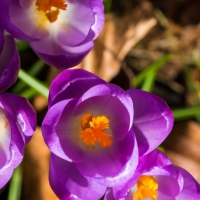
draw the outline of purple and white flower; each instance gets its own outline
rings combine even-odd
[[[26,144],[28,143],[32,136],[34,132],[36,125],[36,116],[35,112],[29,103],[25,98],[10,94],[0,93],[0,131],[1,129],[0,141],[0,188],[4,186],[8,181],[11,177],[14,169],[21,163],[24,153],[24,149]]]
[[[187,199],[196,200],[200,199],[200,186],[194,178],[185,170],[179,167],[172,165],[171,161],[161,152],[155,150],[150,153],[140,158],[138,167],[133,176],[125,183],[112,188],[108,188],[105,195],[104,200],[145,200],[149,199],[154,200],[183,200]]]
[[[77,65],[93,47],[93,40],[97,38],[102,28],[104,21],[104,9],[102,0],[1,0],[0,15],[0,19],[5,29],[14,37],[18,39],[30,41],[31,46],[38,56],[50,65],[60,68],[68,68]]]
[[[154,149],[164,140],[171,130],[173,123],[172,113],[167,105],[163,100],[156,96],[140,90],[132,89],[125,91],[115,85],[107,83],[98,77],[88,72],[81,69],[66,70],[61,73],[55,78],[50,87],[49,102],[49,109],[43,121],[42,128],[43,136],[46,143],[52,152],[50,170],[50,183],[53,189],[60,199],[73,196],[82,199],[98,199],[103,195],[107,187],[112,187],[127,182],[129,178],[133,175],[138,164],[139,156],[146,154]]]

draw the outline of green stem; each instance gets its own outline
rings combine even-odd
[[[21,166],[18,166],[14,171],[13,175],[11,179],[9,189],[8,196],[8,200],[20,200],[21,193],[22,179],[22,170]]]

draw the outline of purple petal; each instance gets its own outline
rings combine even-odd
[[[73,117],[71,120],[71,114],[75,105],[77,101],[76,99],[73,100],[65,100],[58,103],[52,106],[47,113],[43,121],[42,127],[42,131],[44,139],[47,145],[53,153],[62,158],[71,162],[71,161],[75,162],[79,162],[83,159],[84,155],[82,150],[78,142],[76,142],[76,134],[79,134],[79,132],[75,133],[74,134],[73,127],[77,127],[76,121],[73,121]]]
[[[73,70],[66,70],[62,72],[55,78],[50,87],[49,102],[49,106],[58,102],[64,99],[76,98],[80,98],[89,88],[98,84],[107,83],[95,75],[91,73],[81,69],[75,69]]]
[[[1,180],[0,183],[0,187],[3,187],[7,182],[10,178],[12,174],[14,168],[16,168],[21,162],[23,157],[24,151],[24,143],[22,138],[21,133],[18,128],[16,123],[15,116],[12,116],[11,113],[7,112],[7,111],[1,108],[0,110],[8,121],[7,129],[9,125],[10,128],[10,134],[7,136],[9,137],[7,141],[5,141],[5,136],[4,135],[4,139],[3,139],[1,135],[1,142],[3,142],[4,142],[2,146],[1,144],[1,157],[0,176]],[[3,157],[2,154],[2,150],[4,151],[6,158],[6,162],[2,163],[5,159],[4,155]],[[1,127],[3,122],[1,119]],[[2,130],[1,133],[3,133]],[[4,141],[2,141],[2,139],[4,140]]]
[[[28,35],[21,30],[19,28],[12,24],[10,17],[10,15],[9,6],[11,1],[11,4],[15,4],[16,2],[16,5],[18,1],[12,0],[1,0],[0,13],[0,18],[2,22],[3,27],[14,37],[22,40],[33,40],[36,38],[33,38]],[[18,16],[19,13],[18,12],[16,16]]]
[[[164,100],[152,94],[140,90],[132,89],[131,89],[126,92],[131,96],[133,102],[134,110],[134,114],[133,129],[136,135],[137,140],[140,152],[140,155],[146,154],[154,149],[163,142],[163,140],[167,137],[171,130],[173,125],[173,116],[171,111]]]
[[[33,49],[37,55],[49,65],[60,69],[64,69],[72,67],[80,63],[83,59],[93,47],[93,42],[89,42],[81,46],[73,47],[61,46],[61,43],[57,48],[57,44],[56,47],[56,49],[54,45],[52,45],[53,41],[50,44],[48,41],[44,40],[40,41],[30,42],[30,44]],[[55,51],[52,53],[48,51],[52,51],[50,50]],[[61,53],[60,54],[60,55],[57,54]],[[56,50],[59,49],[58,51]],[[44,46],[44,50],[43,48]]]
[[[1,189],[4,185],[5,187],[5,184],[9,181],[11,177],[13,172],[13,168],[9,167],[3,167],[5,168],[1,168],[0,171],[0,187]]]
[[[112,188],[108,188],[106,191],[106,192],[104,196],[104,200],[115,200],[117,199],[113,196],[113,192]]]
[[[13,169],[17,167],[21,162],[23,158],[24,153],[24,149],[25,145],[22,136],[22,134],[19,129],[17,125],[15,119],[14,121],[13,116],[9,116],[6,112],[6,116],[8,120],[11,127],[11,137],[10,150],[9,148],[10,154],[10,158],[8,162],[6,163],[5,167],[9,167]]]
[[[89,0],[89,2],[94,14],[95,21],[92,26],[91,29],[94,33],[94,35],[93,39],[96,39],[98,36],[103,26],[104,22],[104,7],[102,1],[96,0]]]
[[[149,172],[155,169],[155,165],[157,169],[162,169],[164,167],[172,164],[168,157],[163,153],[160,151],[156,149],[155,150],[141,157],[140,157],[139,161],[139,165],[137,171],[137,172],[143,174],[141,173]]]
[[[199,200],[200,198],[200,186],[198,182],[197,184],[197,181],[185,170],[181,168],[176,166],[176,168],[180,171],[183,176],[184,180],[184,185],[182,190],[178,196],[177,195],[176,200],[190,199],[195,200]]]
[[[51,154],[50,173],[50,184],[52,188],[58,197],[63,200],[66,199],[85,199],[90,200],[99,199],[105,193],[106,187],[101,185],[96,184],[95,181],[90,181],[85,178],[77,169],[75,164],[62,159],[58,157],[53,154]]]
[[[11,135],[11,127],[9,122],[7,118],[5,113],[6,111],[2,109],[0,109],[0,141],[0,168],[1,168],[7,163],[10,158],[10,149]]]
[[[132,102],[128,94],[119,87],[114,85],[108,84],[101,84],[90,88],[89,90],[85,92],[78,102],[75,110],[74,111],[74,115],[78,115],[89,112],[95,116],[100,115],[100,116],[104,115],[108,117],[110,121],[110,128],[112,131],[112,133],[117,140],[124,138],[130,129],[132,125],[133,115],[133,107]]]
[[[13,104],[15,111],[15,116],[16,114],[18,124],[22,132],[23,136],[23,137],[25,140],[25,144],[27,144],[30,140],[36,128],[36,115],[35,111],[30,104],[27,99],[16,95],[3,93],[2,96],[10,100],[10,101],[14,102]]]
[[[83,175],[100,184],[109,186],[113,186],[120,183],[127,181],[130,175],[133,174],[137,166],[138,160],[138,155],[137,146],[135,142],[135,138],[132,130],[125,138],[119,141],[114,141],[111,146],[104,149],[100,148],[96,149],[89,149],[85,154],[85,159],[81,162],[76,164],[78,169]]]
[[[83,42],[82,43],[82,44],[88,42],[97,38],[99,34],[102,29],[104,22],[105,18],[104,20],[104,6],[102,2],[103,1],[97,0],[89,0],[89,3],[91,8],[93,12],[94,18],[94,22],[91,27],[87,36]]]
[[[14,39],[11,36],[7,35],[5,37],[3,49],[0,55],[0,67],[1,65],[0,72],[0,91],[4,90],[11,86],[16,81],[18,74],[20,66],[20,62],[18,52],[15,43]]]
[[[1,23],[0,26],[0,55],[3,48],[4,40],[4,34],[2,26],[1,28]]]
[[[19,0],[9,0],[9,15],[11,23],[20,30],[24,33],[32,38],[32,40],[39,39],[44,39],[48,37],[49,36],[49,32],[43,28],[40,28],[39,24],[35,21],[37,20],[35,16],[36,14],[30,11],[29,7],[31,7],[30,1],[27,3],[21,2],[21,6]],[[32,4],[34,1],[32,0]],[[22,5],[27,4],[24,6]],[[43,20],[41,19],[40,19],[41,21]]]
[[[91,26],[94,22],[95,18],[93,15],[93,11],[90,6],[88,0],[83,0],[81,1],[67,1],[68,6],[66,12],[68,13],[67,18],[67,20],[62,25],[58,33],[58,42],[65,45],[70,46],[76,46],[82,43],[85,39],[89,32]]]

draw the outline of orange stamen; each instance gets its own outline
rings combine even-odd
[[[113,135],[105,132],[105,130],[109,128],[109,120],[107,117],[103,116],[91,117],[93,116],[89,113],[86,113],[81,119],[81,126],[83,130],[80,134],[80,137],[85,145],[88,146],[93,146],[98,142],[102,148],[108,147],[112,145],[112,140],[109,138]]]
[[[47,12],[47,11],[51,11],[51,7],[54,7],[58,9],[66,10],[67,6],[67,4],[65,0],[36,0],[36,2],[37,10]]]
[[[152,200],[157,200],[158,192],[157,193],[158,185],[158,184],[155,179],[151,176],[141,176],[137,182],[137,186],[138,188],[136,192],[135,192],[133,196],[133,200],[139,200],[137,199],[144,200],[147,198],[150,198]]]

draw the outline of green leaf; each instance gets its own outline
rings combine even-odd
[[[146,79],[145,79],[141,88],[143,90],[148,92],[152,92],[155,84],[157,74],[158,70],[156,71],[152,71],[151,73],[151,71],[147,73]]]
[[[24,91],[21,93],[20,92],[20,96],[22,96],[30,100],[31,99],[36,95],[37,95],[37,91],[35,91],[35,90],[31,88],[32,89],[28,89]]]
[[[35,62],[33,66],[32,65],[28,72],[28,74],[30,74],[32,76],[36,76],[43,68],[45,64],[42,60],[37,60],[39,61]],[[18,82],[14,85],[12,91],[11,89],[11,93],[19,94],[25,89],[27,85],[25,84],[23,84],[25,83],[20,81]]]
[[[21,193],[22,181],[22,170],[21,166],[18,166],[14,171],[13,175],[11,179],[9,189],[8,196],[8,200],[20,200]]]
[[[38,80],[34,78],[24,71],[25,70],[20,69],[19,76],[18,76],[20,80],[27,84],[29,86],[42,95],[47,98],[48,98],[48,95],[49,91],[47,87],[48,86],[46,86]]]
[[[190,108],[185,108],[173,110],[174,118],[175,121],[177,121],[185,119],[199,117],[200,115],[200,107],[194,107]]]
[[[170,53],[166,54],[158,60],[149,66],[144,70],[139,73],[134,79],[134,81],[132,83],[132,87],[139,87],[146,78],[153,75],[154,76],[155,76],[155,72],[156,74],[158,70],[166,63],[171,59],[172,55],[173,54]],[[148,81],[152,84],[153,84],[153,82],[155,78],[156,77],[153,77]]]

